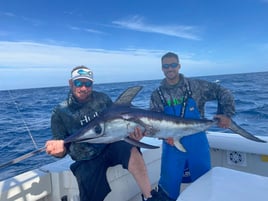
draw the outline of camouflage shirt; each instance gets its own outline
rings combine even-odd
[[[95,91],[92,91],[91,97],[89,98],[88,102],[82,104],[77,102],[70,92],[68,99],[58,105],[52,112],[51,121],[51,126],[53,137],[53,139],[62,140],[69,136],[73,134],[83,127],[86,126],[89,121],[96,116],[96,112],[100,113],[112,104],[112,100],[106,94]],[[100,154],[106,145],[104,144],[75,143],[66,144],[67,152],[73,160],[88,160],[93,158]]]
[[[179,74],[180,78],[178,83],[174,85],[169,85],[165,79],[163,79],[160,85],[164,97],[167,101],[172,102],[176,101],[177,105],[178,104],[182,103],[184,96],[186,90],[185,83],[188,82],[190,89],[192,93],[191,97],[195,100],[199,111],[202,118],[204,118],[205,112],[205,103],[209,101],[217,101],[218,105],[217,114],[223,114],[229,117],[235,114],[235,110],[234,99],[230,91],[220,86],[219,84],[197,79],[192,79],[184,77],[183,74]],[[161,112],[165,110],[157,90],[154,90],[151,96],[150,107],[151,110]]]

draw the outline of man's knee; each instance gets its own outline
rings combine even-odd
[[[131,173],[132,172],[136,170],[146,169],[145,168],[145,164],[142,156],[140,150],[139,152],[138,148],[134,147],[131,149],[130,160],[129,158],[128,169]]]
[[[131,160],[138,161],[142,160],[143,162],[142,154],[141,153],[137,147],[132,147],[130,157],[130,162]]]

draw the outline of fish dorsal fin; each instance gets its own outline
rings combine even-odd
[[[135,87],[130,87],[123,92],[116,100],[114,103],[115,104],[120,105],[124,105],[131,106],[131,103],[132,101],[135,97],[140,91],[143,87],[141,86],[133,86]]]

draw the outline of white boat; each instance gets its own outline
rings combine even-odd
[[[255,142],[245,139],[238,135],[229,133],[211,132],[207,133],[211,149],[212,169],[194,182],[190,184],[182,184],[182,191],[177,201],[256,201],[268,200],[268,144]],[[68,156],[56,162],[46,165],[34,170],[13,177],[0,182],[0,201],[79,201],[77,182],[68,167],[73,162]],[[105,199],[105,201],[141,201],[140,191],[132,176],[119,165],[108,169],[107,175],[112,191]],[[161,149],[156,149],[152,150],[143,150],[143,154],[147,167],[152,186],[157,185],[160,171]],[[268,136],[257,136],[262,139],[268,141]],[[156,144],[161,141],[155,140]]]

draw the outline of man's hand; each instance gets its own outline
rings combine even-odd
[[[215,114],[214,119],[218,119],[218,127],[225,128],[229,128],[231,123],[231,119],[228,117],[224,115],[216,115]]]
[[[64,141],[62,140],[48,140],[45,145],[47,154],[52,155],[56,157],[63,157],[65,155],[66,151],[65,147],[64,146]]]
[[[134,130],[134,132],[130,133],[129,137],[135,140],[140,141],[144,136],[144,134],[139,127],[136,127]]]
[[[170,138],[165,139],[165,142],[172,146],[174,146],[174,139],[170,137]]]

